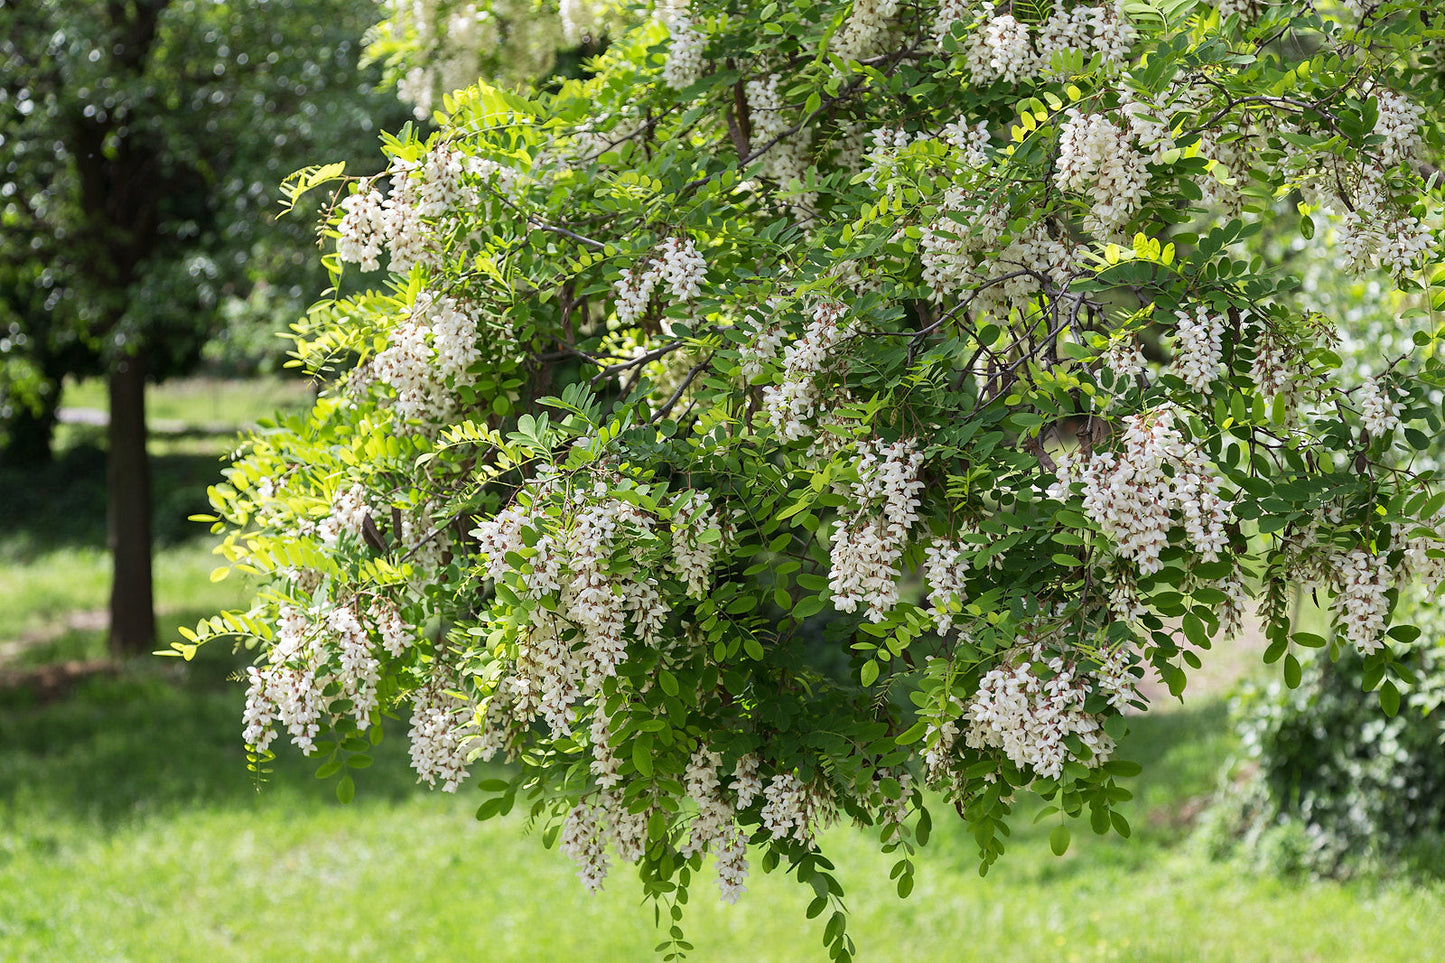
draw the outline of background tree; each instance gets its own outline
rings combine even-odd
[[[484,781],[483,819],[520,806],[596,888],[614,856],[637,864],[643,889],[670,919],[666,953],[687,949],[679,923],[687,890],[709,854],[725,899],[740,896],[753,852],[804,882],[834,958],[851,958],[842,890],[816,834],[842,816],[877,829],[903,896],[937,808],[968,822],[983,870],[1003,855],[1017,789],[1041,793],[1058,853],[1077,824],[1128,835],[1123,780],[1137,768],[1114,754],[1147,668],[1179,695],[1213,641],[1233,634],[1254,605],[1287,683],[1299,683],[1301,647],[1357,652],[1386,715],[1398,711],[1413,631],[1389,621],[1402,585],[1445,576],[1444,490],[1419,453],[1441,429],[1440,157],[1445,104],[1431,4],[1407,1],[1328,9],[1312,3],[1016,4],[809,2],[780,6],[697,0],[639,10],[587,79],[519,93],[479,85],[446,98],[440,131],[389,138],[383,173],[344,180],[332,265],[391,269],[386,289],[318,304],[298,328],[300,356],[318,374],[342,356],[361,359],[305,417],[252,437],[212,496],[227,558],[266,579],[251,608],[206,620],[176,652],[231,634],[253,647],[244,737],[258,766],[284,731],[348,800],[389,715],[409,703],[412,762],[422,780],[455,790],[475,758],[514,760],[510,778]],[[1411,337],[1373,378],[1342,372],[1333,322],[1292,300],[1299,281],[1254,248],[1266,223],[1297,219],[1299,201],[1336,232],[1348,268],[1423,297]],[[1332,637],[1299,630],[1287,601],[1302,582],[1330,601]]]
[[[192,368],[218,324],[217,302],[244,295],[262,270],[297,302],[314,295],[322,280],[306,250],[311,233],[303,223],[274,224],[279,181],[320,151],[345,158],[363,153],[380,123],[400,121],[393,101],[372,89],[375,78],[357,68],[357,39],[377,14],[372,0],[338,3],[285,0],[265,5],[155,0],[116,3],[80,0],[0,0],[0,143],[6,180],[0,203],[0,391],[4,458],[13,463],[47,459],[63,377],[104,374],[109,384],[109,525],[115,577],[111,603],[111,646],[118,655],[145,652],[155,640],[150,567],[150,490],[146,456],[145,383]]]

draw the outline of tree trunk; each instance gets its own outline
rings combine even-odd
[[[151,547],[151,492],[145,409],[146,355],[143,348],[134,355],[117,358],[109,373],[110,417],[108,435],[107,487],[108,493],[108,538],[113,564],[113,580],[110,607],[109,648],[114,657],[137,656],[150,651],[155,641]]]
[[[38,414],[25,404],[17,404],[5,428],[5,443],[0,449],[0,466],[17,468],[47,465],[53,460],[53,440],[59,397],[59,383],[55,382],[42,403],[42,409]]]

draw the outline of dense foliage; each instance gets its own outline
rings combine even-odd
[[[1334,8],[1307,3],[1017,4],[825,2],[662,4],[595,62],[595,76],[524,94],[479,85],[447,98],[439,132],[390,138],[383,174],[304,171],[297,191],[338,183],[332,267],[390,265],[386,289],[316,305],[296,330],[299,363],[335,381],[313,412],[256,433],[213,495],[228,561],[266,579],[251,610],[210,619],[177,652],[230,633],[254,648],[244,732],[258,770],[284,731],[348,797],[389,717],[409,711],[412,760],[421,779],[455,790],[475,758],[514,760],[511,779],[484,782],[483,818],[520,808],[600,886],[612,859],[638,863],[642,886],[670,915],[667,952],[683,951],[682,903],[707,854],[727,900],[740,895],[752,852],[811,887],[833,957],[851,957],[842,894],[816,833],[839,818],[876,827],[904,896],[939,800],[972,828],[983,870],[1002,855],[1018,788],[1041,792],[1060,852],[1076,819],[1127,835],[1122,779],[1136,768],[1113,753],[1147,666],[1182,694],[1190,667],[1256,603],[1287,682],[1300,681],[1300,646],[1357,651],[1386,714],[1396,712],[1412,628],[1388,625],[1401,582],[1440,580],[1442,489],[1413,457],[1440,428],[1439,291],[1440,29],[1423,1]],[[1296,308],[1296,279],[1250,248],[1267,223],[1334,237],[1350,268],[1422,296],[1404,352],[1363,383],[1343,372],[1330,318]],[[1302,581],[1333,598],[1334,638],[1292,625],[1287,587]]]
[[[1365,671],[1358,654],[1346,652],[1336,665],[1318,658],[1306,663],[1302,683],[1293,690],[1277,682],[1251,684],[1237,697],[1234,716],[1245,748],[1241,766],[1209,821],[1210,839],[1225,854],[1241,848],[1268,870],[1345,875],[1364,870],[1441,872],[1445,865],[1445,813],[1439,802],[1445,791],[1445,732],[1439,707],[1445,695],[1445,629],[1436,613],[1417,620],[1427,631],[1415,648],[1411,667],[1419,682],[1402,694],[1399,712],[1390,718],[1380,713],[1373,697],[1362,689]]]
[[[380,9],[374,0],[270,0],[262,17],[248,4],[157,0],[120,4],[75,0],[3,0],[0,4],[0,153],[4,166],[0,240],[0,448],[16,460],[48,456],[49,432],[64,378],[98,375],[143,350],[149,376],[160,379],[194,366],[205,342],[221,327],[221,307],[241,301],[263,277],[272,298],[303,306],[327,280],[307,251],[315,237],[305,219],[274,219],[279,180],[321,152],[359,159],[374,149],[377,125],[402,123],[406,114],[373,86],[380,75],[360,69],[360,36]]]

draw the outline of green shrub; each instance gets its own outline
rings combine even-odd
[[[1415,619],[1427,631],[1415,645],[1410,665],[1417,683],[1402,694],[1399,710],[1391,718],[1381,714],[1379,693],[1363,690],[1364,661],[1350,650],[1332,667],[1322,655],[1306,665],[1300,685],[1291,690],[1277,680],[1247,685],[1234,700],[1234,717],[1246,758],[1242,777],[1232,781],[1211,820],[1217,851],[1243,850],[1259,868],[1287,874],[1302,871],[1343,876],[1362,871],[1426,871],[1440,876],[1445,867],[1445,712],[1436,711],[1445,690],[1445,620],[1441,613],[1421,611]]]

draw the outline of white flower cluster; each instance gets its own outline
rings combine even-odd
[[[960,734],[959,721],[966,711],[965,705],[956,697],[949,694],[943,711],[929,721],[925,731],[924,742],[925,747],[924,756],[925,780],[930,787],[945,791],[953,789],[958,778],[954,767],[954,754]]]
[[[1132,144],[1133,132],[1120,127],[1103,114],[1084,114],[1077,108],[1069,108],[1059,138],[1059,157],[1053,181],[1059,189],[1086,195],[1090,206],[1083,222],[1087,230],[1107,236],[1117,235],[1139,208],[1149,180],[1144,158]]]
[[[319,523],[316,528],[317,535],[326,546],[334,546],[343,533],[356,537],[361,535],[365,519],[371,515],[371,509],[366,503],[364,487],[359,482],[337,495],[332,504],[330,514]]]
[[[697,82],[703,76],[706,37],[697,27],[692,19],[689,0],[663,0],[657,5],[656,17],[669,31],[671,42],[663,72],[664,82],[673,90],[682,90]]]
[[[783,327],[768,316],[760,319],[755,319],[751,337],[748,342],[739,348],[740,364],[739,369],[745,381],[751,382],[759,378],[777,355],[785,334]],[[779,298],[769,298],[767,307],[770,312],[775,312],[782,306]]]
[[[394,389],[395,396],[392,406],[402,420],[418,419],[424,422],[438,421],[449,413],[449,407],[438,393],[434,351],[427,342],[428,329],[413,315],[393,329],[388,336],[387,346],[374,357],[372,366],[378,380]]]
[[[1137,39],[1137,31],[1125,15],[1123,0],[1114,0],[1106,5],[1057,5],[1035,35],[1010,13],[998,14],[994,2],[981,4],[979,20],[967,53],[967,66],[975,83],[1005,82],[1014,83],[1050,72],[1055,53],[1072,50],[1081,52],[1087,58],[1098,53],[1106,63],[1122,63]],[[962,3],[945,3],[935,21],[935,36],[940,42],[954,23],[965,16]]]
[[[388,600],[381,600],[372,606],[370,617],[376,626],[381,637],[383,649],[392,657],[400,657],[414,643],[415,633],[404,621],[395,605]]]
[[[394,157],[391,166],[391,188],[384,204],[386,213],[385,228],[390,256],[389,271],[400,274],[409,273],[414,265],[421,264],[430,270],[438,266],[436,253],[430,244],[431,234],[430,228],[422,218],[419,207],[419,196],[422,186],[419,177],[413,177],[412,171],[419,169],[425,172],[425,163],[419,165]]]
[[[969,25],[975,18],[971,0],[941,0],[936,13],[933,28],[934,41],[940,48],[945,40],[951,34],[952,28],[955,24]]]
[[[580,866],[577,875],[589,892],[596,892],[600,890],[608,872],[610,862],[607,850],[607,828],[606,815],[601,806],[580,802],[569,813],[564,822],[560,840],[560,850]]]
[[[1142,574],[1160,570],[1159,554],[1167,542],[1176,511],[1189,540],[1204,559],[1213,561],[1227,542],[1225,527],[1233,506],[1219,495],[1222,482],[1212,471],[1201,448],[1185,440],[1175,424],[1175,409],[1170,405],[1129,417],[1119,452],[1094,452],[1079,466],[1067,452],[1058,457],[1058,480],[1049,490],[1050,498],[1066,499],[1073,481],[1083,482],[1083,509],[1116,544],[1120,555],[1134,560]]]
[[[1334,607],[1337,622],[1344,628],[1346,637],[1365,656],[1383,647],[1381,636],[1385,628],[1390,604],[1386,596],[1391,586],[1390,572],[1385,554],[1373,554],[1364,547],[1334,553],[1331,560],[1330,573],[1335,593]]]
[[[440,248],[436,238],[441,225],[448,224],[458,211],[476,207],[479,194],[465,183],[468,175],[486,180],[506,195],[515,195],[521,182],[518,172],[489,159],[468,157],[453,145],[443,142],[417,162],[394,158],[389,169],[391,186],[385,199],[373,186],[365,186],[341,201],[342,216],[338,224],[337,256],[342,262],[359,264],[363,270],[376,270],[380,265],[379,256],[384,246],[389,251],[389,270],[406,275],[417,263],[434,270],[440,264]]]
[[[341,201],[343,215],[338,225],[337,256],[343,263],[358,263],[363,271],[374,271],[380,267],[379,257],[385,242],[387,221],[381,193],[369,188],[349,195]]]
[[[1213,4],[1219,12],[1219,16],[1222,21],[1233,15],[1247,16],[1250,12],[1252,0],[1212,0]]]
[[[1244,628],[1244,619],[1251,598],[1242,573],[1237,567],[1229,575],[1215,583],[1214,587],[1224,594],[1225,600],[1218,606],[1219,634],[1225,640],[1236,638]]]
[[[564,41],[570,46],[580,45],[585,39],[593,35],[597,28],[598,14],[594,0],[559,0],[559,17]]]
[[[509,553],[522,553],[526,548],[522,533],[522,529],[528,517],[527,512],[520,504],[513,504],[490,518],[479,520],[477,525],[470,533],[478,542],[478,550],[486,561],[487,577],[494,580],[500,578],[510,567],[504,557]]]
[[[1171,368],[1172,372],[1183,380],[1192,390],[1209,395],[1213,384],[1223,373],[1222,342],[1226,321],[1223,315],[1203,304],[1197,304],[1192,312],[1182,311],[1177,312],[1175,355]]]
[[[834,36],[831,47],[843,61],[859,61],[879,52],[887,37],[890,23],[897,14],[900,0],[855,0],[848,18],[841,29]]]
[[[1382,165],[1388,168],[1403,163],[1408,164],[1413,162],[1424,141],[1419,132],[1425,120],[1425,111],[1404,96],[1381,86],[1374,91],[1378,105],[1378,116],[1374,133],[1384,136],[1385,141],[1381,148]]]
[[[1115,374],[1115,389],[1116,393],[1146,370],[1146,363],[1137,339],[1133,335],[1115,336],[1110,342],[1103,357],[1105,365]]]
[[[688,595],[701,599],[706,596],[710,582],[711,570],[722,538],[717,517],[703,492],[693,491],[686,494],[674,510],[673,531],[673,556],[678,577],[686,583]]]
[[[243,739],[258,752],[266,751],[276,736],[275,723],[282,723],[302,753],[311,753],[325,717],[334,720],[343,707],[364,732],[377,705],[381,668],[372,639],[357,610],[351,606],[333,607],[314,620],[292,605],[280,607],[274,642],[263,665],[249,667]],[[375,603],[369,614],[389,654],[400,654],[410,643],[410,637],[391,602]]]
[[[644,313],[659,282],[664,283],[673,299],[683,302],[691,301],[700,294],[707,272],[707,264],[691,239],[668,238],[663,241],[655,256],[636,268],[624,269],[621,277],[615,286],[616,296],[615,308],[619,323],[625,326],[634,326]]]
[[[423,583],[442,565],[446,552],[444,538],[447,528],[438,528],[423,508],[421,512],[402,514],[400,536],[401,550],[414,572],[414,578]]]
[[[978,692],[968,706],[965,741],[970,748],[999,750],[1019,767],[1030,767],[1040,778],[1057,778],[1072,755],[1064,741],[1073,735],[1090,751],[1087,757],[1079,760],[1092,767],[1100,766],[1113,752],[1114,742],[1102,728],[1102,718],[1083,709],[1091,688],[1088,676],[1059,655],[1046,660],[1041,647],[1035,645],[1026,660],[1014,665],[1002,665],[984,674]],[[1036,663],[1050,675],[1047,681],[1033,670]]]
[[[1136,143],[1148,162],[1159,162],[1165,153],[1175,148],[1176,144],[1169,124],[1158,118],[1165,113],[1156,105],[1139,99],[1139,95],[1125,86],[1119,89],[1121,108]]]
[[[415,694],[409,732],[411,763],[419,778],[433,788],[440,779],[443,791],[454,792],[468,776],[467,741],[477,734],[474,705],[454,693],[455,681],[438,672],[430,682]]]
[[[962,187],[954,186],[945,191],[939,221],[922,230],[921,247],[922,279],[929,287],[934,301],[941,302],[950,295],[976,284],[980,279],[974,270],[982,253],[994,249],[1008,229],[1009,212],[1005,204],[994,202],[987,198],[977,199]]]
[[[564,820],[560,848],[579,865],[578,875],[588,890],[594,892],[600,890],[607,874],[610,862],[607,850],[609,842],[619,858],[626,862],[633,862],[641,858],[646,848],[648,819],[653,811],[651,807],[635,813],[616,795],[609,791],[601,791],[593,803],[579,802]]]
[[[624,633],[626,621],[625,597],[614,590],[609,564],[612,547],[624,514],[630,507],[608,498],[577,511],[565,540],[571,577],[563,596],[571,619],[581,627],[583,635],[584,692],[596,692],[605,678],[612,676],[626,655]]]
[[[1284,398],[1287,406],[1292,409],[1296,403],[1298,391],[1295,381],[1295,374],[1297,366],[1296,354],[1267,320],[1261,316],[1255,325],[1256,335],[1255,353],[1250,370],[1250,376],[1268,402],[1276,398]]]
[[[351,714],[355,722],[364,729],[373,710],[377,708],[377,686],[380,680],[380,664],[373,654],[370,637],[351,607],[339,607],[328,613],[327,626],[335,639],[339,661],[339,670],[334,677],[340,685],[340,697],[352,702]]]
[[[1413,584],[1425,597],[1435,597],[1441,584],[1445,581],[1445,540],[1441,533],[1441,519],[1437,517],[1426,526],[1423,534],[1418,533],[1410,535],[1405,541],[1406,548],[1398,581]],[[1437,553],[1434,557],[1431,552]]]
[[[411,312],[430,330],[432,347],[442,376],[453,378],[458,385],[468,383],[467,370],[482,357],[478,341],[478,326],[476,312],[468,306],[447,295],[424,291],[417,295]]]
[[[805,421],[813,417],[821,400],[817,379],[828,364],[835,348],[851,334],[850,326],[843,320],[845,310],[842,304],[820,301],[812,309],[812,320],[801,336],[784,350],[782,380],[780,384],[763,386],[763,407],[769,421],[785,441],[807,437],[810,433]]]
[[[802,782],[791,771],[775,774],[762,791],[764,802],[760,815],[764,829],[775,839],[782,840],[790,837],[802,843],[809,843],[816,832],[827,827],[836,818],[831,800],[816,787]]]
[[[955,629],[955,619],[959,617],[965,597],[966,577],[971,567],[972,550],[962,540],[952,540],[929,546],[925,551],[925,571],[928,588],[929,612],[941,636]]]
[[[939,135],[941,139],[960,153],[962,162],[965,167],[976,170],[987,167],[991,161],[989,154],[991,139],[987,123],[983,121],[970,125],[965,118],[961,117],[944,126]]]
[[[867,605],[867,617],[874,622],[882,621],[898,600],[897,565],[906,545],[909,530],[917,522],[923,484],[918,475],[925,456],[905,439],[888,445],[878,440],[858,443],[858,483],[850,487],[849,496],[857,507],[857,518],[846,524],[841,519],[830,534],[830,562],[829,585],[835,609],[844,612],[855,612],[860,603]]]
[[[1109,705],[1121,711],[1137,702],[1141,697],[1137,689],[1138,678],[1131,670],[1133,662],[1127,650],[1122,644],[1108,649],[1102,655],[1099,668],[1094,672],[1100,690],[1107,695]]]
[[[1390,396],[1388,385],[1377,379],[1370,379],[1360,385],[1356,400],[1359,407],[1362,423],[1372,439],[1378,439],[1386,436],[1399,426],[1400,403]]]
[[[700,746],[692,756],[684,775],[686,793],[697,803],[698,810],[687,841],[679,848],[684,859],[705,851],[714,854],[721,896],[725,903],[734,904],[746,890],[745,883],[749,868],[746,856],[746,837],[736,823],[734,808],[723,797],[719,777],[720,755]]]
[[[546,532],[555,522],[543,524],[546,482],[534,493],[530,509],[518,503],[477,524],[473,532],[487,579],[506,580],[521,597],[543,604],[528,607],[529,619],[518,631],[516,661],[504,683],[511,700],[511,716],[523,726],[540,716],[557,736],[570,732],[579,699],[597,692],[625,658],[629,619],[637,639],[653,643],[671,611],[654,578],[634,573],[619,575],[614,572],[614,547],[632,534],[647,540],[654,534],[655,519],[623,500],[610,497],[606,484],[598,480],[590,492],[574,492],[566,522],[560,531]],[[689,492],[679,507],[674,549],[680,576],[695,594],[703,593],[718,541],[704,533],[718,528],[716,516],[706,503]],[[535,535],[529,548],[523,532],[529,527]],[[569,626],[579,630],[569,642]],[[639,539],[632,538],[634,557]],[[601,742],[594,732],[594,746]]]
[[[491,14],[490,5],[477,2],[449,2],[441,0],[397,0],[386,5],[391,16],[390,32],[393,37],[410,39],[420,49],[416,58],[418,66],[412,67],[398,85],[399,98],[414,105],[414,116],[424,122],[431,116],[434,99],[438,93],[458,90],[476,81],[479,52],[496,49],[501,42],[498,17]],[[536,62],[530,69],[540,71],[545,64]]]
[[[736,800],[736,808],[740,812],[748,808],[763,793],[763,783],[758,773],[760,762],[756,754],[748,753],[739,758],[734,768],[733,789]]]
[[[280,610],[274,643],[265,665],[248,667],[248,687],[244,717],[244,742],[259,752],[265,752],[275,737],[274,723],[279,722],[286,727],[295,745],[304,753],[310,753],[319,732],[323,698],[315,677],[318,660],[317,631],[299,610],[284,604]]]
[[[1125,15],[1123,0],[1115,0],[1105,5],[1077,5],[1067,9],[1057,4],[1053,13],[1040,29],[1037,45],[1040,71],[1049,69],[1054,52],[1062,50],[1079,50],[1087,56],[1096,53],[1102,56],[1105,62],[1120,63],[1125,58],[1137,39],[1137,31]]]
[[[897,164],[899,154],[911,144],[925,138],[915,136],[902,127],[879,127],[868,131],[864,138],[865,142],[863,157],[867,162],[862,171],[869,186],[877,188],[882,184],[886,196],[892,197],[897,187],[891,179]]]
[[[610,720],[600,704],[594,711],[590,729],[590,739],[593,758],[589,765],[589,770],[599,788],[603,790],[610,790],[621,783],[621,761],[614,751],[611,740]]]
[[[974,82],[982,84],[997,81],[1016,83],[1034,76],[1038,67],[1038,59],[1031,45],[1028,27],[1010,14],[995,14],[993,3],[987,2],[982,5],[982,27],[976,31],[968,50],[967,65]]]
[[[372,367],[377,380],[391,387],[396,394],[391,406],[401,419],[435,423],[447,417],[455,407],[454,397],[443,380],[448,377],[465,384],[467,369],[481,357],[476,315],[467,305],[447,295],[423,291],[416,296],[407,319],[390,331],[387,346],[373,358]]]
[[[1434,245],[1434,235],[1422,221],[1407,211],[1401,210],[1389,199],[1377,172],[1366,171],[1352,206],[1340,216],[1338,228],[1338,244],[1343,260],[1352,270],[1363,271],[1385,266],[1396,276],[1401,276],[1419,268]]]
[[[886,846],[901,840],[905,822],[912,811],[913,791],[913,778],[909,772],[901,768],[885,768],[878,771],[875,777],[875,792],[882,796],[882,801],[876,807],[876,821],[887,831],[886,835],[879,835]],[[890,799],[883,793],[882,783],[885,778],[892,779],[898,783],[900,791],[898,797]]]
[[[808,167],[811,133],[807,128],[791,133],[786,133],[792,125],[785,111],[785,104],[778,89],[780,74],[771,74],[765,80],[749,80],[744,87],[752,127],[751,149],[756,152],[777,139],[761,158],[764,175],[785,186],[792,182],[805,180]]]

